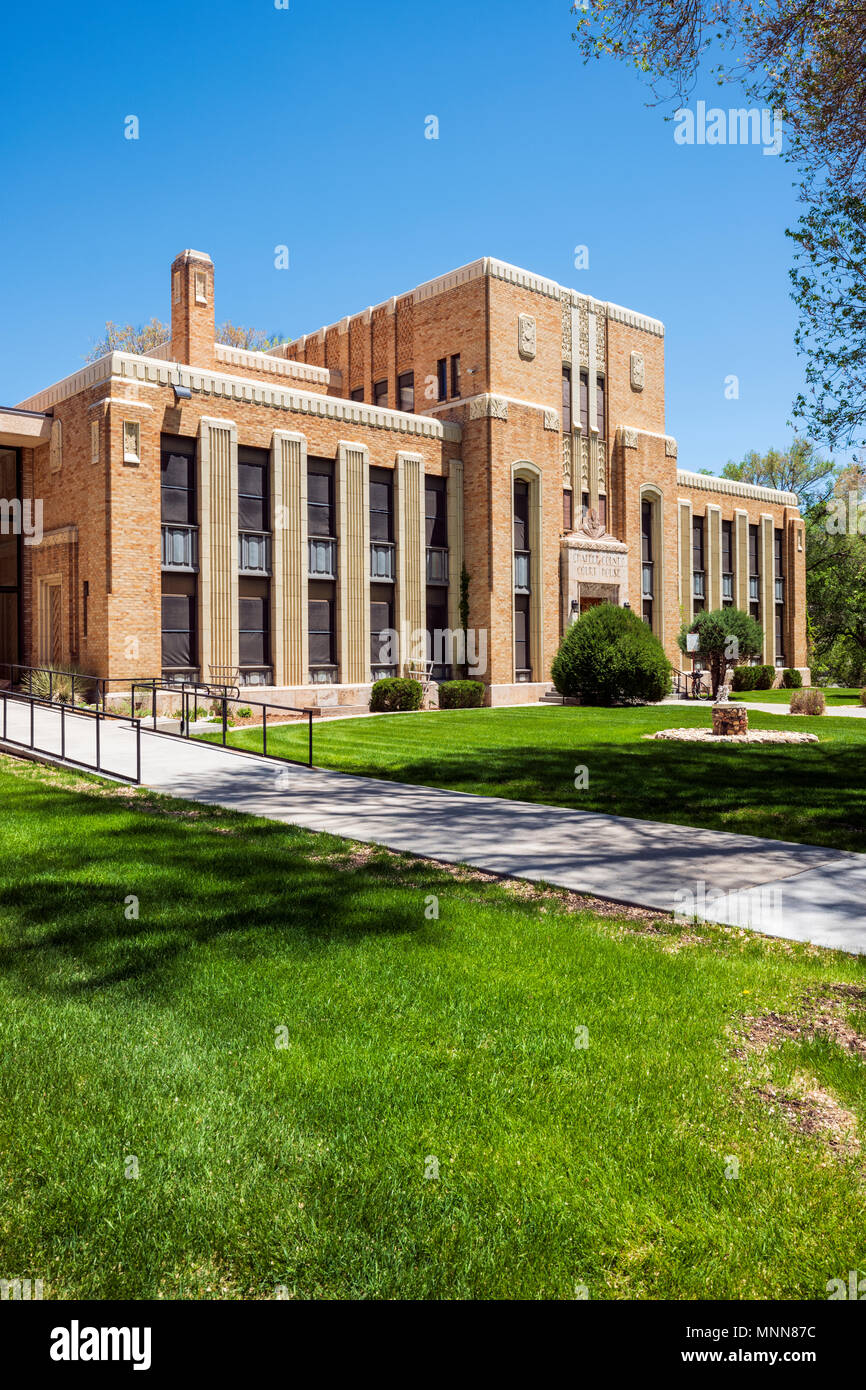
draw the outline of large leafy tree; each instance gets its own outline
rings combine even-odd
[[[790,272],[794,300],[799,309],[799,323],[794,340],[807,359],[806,373],[807,393],[800,393],[794,403],[794,419],[806,422],[821,438],[847,445],[866,444],[866,202],[860,196],[826,187],[812,191],[809,210],[788,234],[796,244],[795,263]]]
[[[790,155],[804,168],[856,193],[866,194],[866,68],[863,57],[866,40],[866,8],[856,0],[581,0],[573,7],[578,18],[573,36],[585,60],[608,55],[628,61],[648,80],[657,99],[687,100],[704,65],[719,84],[732,81],[744,86],[750,96],[782,113]]]
[[[826,459],[809,441],[795,439],[787,451],[769,450],[764,456],[752,450],[740,463],[729,462],[723,470],[723,477],[794,492],[799,496],[806,532],[806,600],[811,666],[816,677],[845,684],[860,684],[866,676],[866,501],[866,468],[858,462],[843,468]]]
[[[781,117],[786,141],[783,154],[797,166],[807,211],[790,234],[797,246],[791,279],[800,321],[795,344],[806,357],[806,389],[794,402],[794,418],[812,435],[832,445],[863,444],[866,431],[866,39],[866,6],[856,0],[577,0],[574,38],[585,60],[609,56],[632,64],[648,83],[656,99],[687,102],[702,70],[720,83],[739,83],[755,103],[771,107]]]

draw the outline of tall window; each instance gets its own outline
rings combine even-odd
[[[350,399],[355,402],[363,403],[365,398],[364,386],[353,388],[350,395]]]
[[[784,602],[785,598],[784,585],[783,531],[779,528],[774,528],[774,575],[775,597],[775,661],[777,666],[785,666],[784,633]]]
[[[393,475],[391,471],[378,468],[370,468],[370,542],[393,542]]]
[[[448,363],[447,358],[438,359],[437,366],[437,379],[438,399],[440,402],[447,399],[448,376]]]
[[[566,488],[563,492],[563,527],[564,531],[569,531],[573,530],[574,519],[573,510],[573,492]]]
[[[448,544],[447,523],[447,482],[445,478],[427,475],[425,481],[426,546],[433,548],[446,548]]]
[[[756,619],[760,619],[760,556],[759,527],[755,525],[749,525],[748,532],[749,582],[749,613]]]
[[[605,383],[603,378],[599,376],[596,379],[596,403],[597,425],[600,438],[606,438],[605,419]]]
[[[387,378],[374,383],[374,403],[376,407],[383,408],[387,408],[388,404],[388,383]]]
[[[517,681],[528,681],[532,680],[531,661],[529,595],[516,593],[514,599],[515,651],[515,677]]]
[[[562,429],[564,433],[570,433],[572,429],[572,373],[570,367],[562,367]]]
[[[270,684],[270,664],[269,584],[267,579],[240,577],[239,585],[239,667],[245,684]]]
[[[587,434],[589,430],[589,396],[588,371],[581,371],[579,377],[579,408],[580,428],[583,434]]]
[[[241,447],[238,450],[238,528],[242,531],[270,532],[269,483],[269,456],[267,451]]]
[[[641,508],[641,547],[642,569],[642,615],[646,623],[652,628],[653,622],[654,576],[653,536],[652,531],[653,512],[652,503],[642,499]]]
[[[194,438],[171,438],[163,436],[161,452],[161,514],[163,522],[184,525],[194,525],[197,520],[195,477],[196,469],[196,447]]]
[[[308,457],[307,470],[308,510],[308,533],[310,537],[332,538],[336,535],[335,526],[334,493],[334,465],[332,460],[315,457]]]
[[[408,372],[398,375],[398,401],[400,410],[411,413],[415,411],[414,372]]]
[[[733,539],[733,522],[724,520],[721,524],[721,579],[722,607],[732,607],[734,602],[734,562]]]
[[[525,552],[529,550],[529,483],[518,478],[514,484],[514,547],[515,551]]]
[[[336,674],[335,605],[336,585],[332,582],[311,580],[308,587],[308,630],[310,675],[313,682],[332,683]]]
[[[161,511],[163,527],[163,562],[161,611],[162,671],[164,678],[198,678],[197,587],[195,538],[197,517],[196,476],[196,442],[192,438],[163,436],[161,443]]]
[[[371,671],[374,680],[380,677],[392,675],[396,669],[395,653],[388,638],[393,629],[393,586],[371,583],[370,590]]]

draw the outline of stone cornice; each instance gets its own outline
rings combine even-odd
[[[47,409],[62,400],[114,379],[140,384],[169,387],[176,384],[188,387],[192,393],[241,402],[429,438],[459,442],[463,435],[459,426],[420,415],[379,408],[276,384],[178,364],[141,355],[114,352],[22,403],[22,408]]]
[[[584,303],[590,311],[656,336],[664,337],[664,324],[659,320],[610,302],[603,301],[561,285],[553,280],[492,257],[483,257],[423,283],[407,293],[397,295],[349,316],[329,326],[344,331],[354,319],[369,321],[371,314],[383,310],[392,314],[397,303],[405,299],[418,303],[485,276],[512,284],[557,301],[564,299],[573,304]],[[321,329],[293,340],[302,347],[308,339],[320,340],[328,329]]]
[[[677,475],[678,486],[691,488],[799,508],[799,500],[797,494],[711,475],[678,470]]]
[[[329,369],[311,365],[268,353],[249,350],[216,343],[214,348],[216,361],[229,367],[248,368],[300,381],[313,382],[327,386],[331,380],[331,373]]]

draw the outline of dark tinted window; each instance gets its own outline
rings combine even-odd
[[[393,541],[393,481],[390,473],[380,469],[370,469],[370,541]]]
[[[514,549],[524,551],[529,549],[529,485],[525,481],[517,480],[514,484]]]
[[[446,479],[429,477],[425,481],[426,539],[426,544],[432,547],[443,548],[448,546],[447,529],[447,502]]]
[[[308,490],[308,532],[310,536],[335,537],[334,492],[334,466],[332,461],[312,458],[308,462],[307,486]]]

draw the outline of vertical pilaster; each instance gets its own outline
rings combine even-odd
[[[408,659],[413,649],[412,634],[426,629],[426,525],[423,457],[417,454],[398,452],[395,469],[395,497],[397,532],[395,625],[400,637],[400,663]]]
[[[337,452],[336,497],[338,520],[338,554],[337,625],[339,679],[343,684],[366,683],[370,678],[370,576],[369,499],[369,450],[363,445],[340,441]]]
[[[588,423],[590,435],[589,464],[589,506],[597,512],[599,504],[599,471],[598,467],[599,423],[597,417],[597,315],[590,311],[587,316],[588,332]]]
[[[239,659],[238,602],[238,508],[237,485],[237,428],[233,421],[202,417],[198,453],[200,515],[199,632],[203,681],[209,681],[212,667],[236,669]]]
[[[749,564],[748,541],[748,513],[743,509],[736,508],[735,513],[734,537],[735,541],[735,580],[734,584],[735,606],[745,612],[749,612]]]
[[[708,504],[706,511],[706,601],[708,610],[717,611],[722,607],[721,578],[722,571],[721,536],[721,507],[716,504]]]
[[[271,445],[274,514],[273,531],[273,568],[271,590],[274,678],[277,685],[302,685],[308,682],[308,546],[307,523],[307,443],[305,435],[287,431],[274,431]]]

